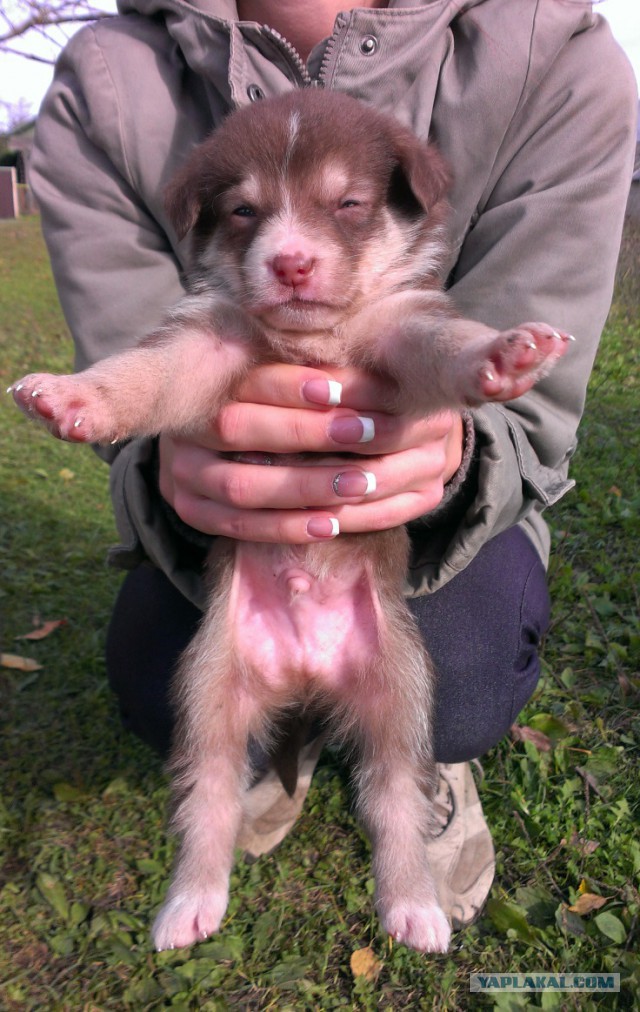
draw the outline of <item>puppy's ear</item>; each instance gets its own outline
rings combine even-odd
[[[193,158],[190,158],[185,165],[172,179],[166,189],[164,202],[167,215],[181,241],[197,222],[201,210],[202,200],[197,174],[193,165]]]
[[[164,198],[164,204],[166,212],[178,238],[183,239],[187,232],[191,230],[195,224],[201,208],[201,204],[195,183],[175,176],[167,187]]]
[[[431,143],[423,143],[407,130],[399,129],[395,137],[395,153],[398,160],[398,164],[393,174],[391,199],[408,209],[417,203],[422,210],[428,212],[445,198],[451,187],[452,177],[447,164],[435,145]]]

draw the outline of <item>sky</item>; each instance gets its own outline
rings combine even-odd
[[[7,125],[7,111],[21,106],[23,112],[35,115],[52,76],[52,66],[15,56],[0,54],[0,127]],[[597,10],[609,20],[613,32],[631,60],[640,86],[640,2],[636,0],[602,0],[597,5]],[[115,10],[115,0],[96,0],[96,7],[103,10]]]

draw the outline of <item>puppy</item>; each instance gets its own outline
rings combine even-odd
[[[103,443],[135,436],[194,433],[228,401],[249,369],[260,362],[284,362],[331,367],[356,366],[387,378],[391,393],[385,410],[425,414],[520,396],[565,353],[569,337],[541,324],[526,324],[505,333],[457,317],[438,277],[444,251],[448,173],[437,151],[392,119],[342,94],[305,89],[234,112],[190,157],[169,188],[166,207],[179,239],[192,232],[193,261],[184,298],[137,348],[111,357],[76,376],[30,375],[12,387],[16,402],[62,439]],[[227,907],[229,878],[250,774],[246,750],[250,737],[268,746],[275,720],[294,707],[326,713],[334,738],[352,744],[358,758],[355,774],[358,812],[372,843],[377,909],[384,927],[395,939],[420,951],[446,951],[451,936],[424,851],[436,775],[430,740],[434,670],[402,596],[409,544],[405,529],[341,536],[328,543],[278,546],[214,539],[210,601],[198,633],[183,657],[176,680],[179,718],[172,763],[180,848],[172,882],[152,932],[157,949],[188,946],[218,929]]]

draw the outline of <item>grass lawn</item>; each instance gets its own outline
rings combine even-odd
[[[107,470],[89,450],[56,441],[18,415],[7,396],[0,404],[1,589],[3,652],[33,658],[40,668],[0,668],[3,734],[0,834],[0,1008],[9,1010],[292,1009],[637,1008],[640,980],[638,937],[640,850],[640,629],[638,624],[639,458],[638,364],[640,228],[628,222],[616,296],[594,377],[573,474],[578,486],[550,515],[556,545],[551,573],[555,620],[544,650],[545,679],[520,719],[526,740],[505,740],[485,758],[481,795],[497,849],[497,873],[489,904],[479,922],[455,936],[450,955],[424,957],[389,943],[372,911],[368,845],[352,820],[343,773],[330,756],[322,761],[298,828],[272,857],[235,868],[229,911],[221,935],[189,951],[153,953],[148,928],[167,884],[173,846],[165,831],[166,781],[159,760],[122,731],[105,680],[102,656],[105,628],[120,576],[105,567],[106,548],[116,539],[107,495]],[[68,370],[72,347],[57,303],[36,219],[0,223],[0,379],[4,385],[30,369]],[[468,994],[470,972],[620,972],[620,995],[553,994],[482,997]],[[373,980],[352,972],[351,955],[370,946],[377,962]],[[18,639],[43,623],[62,619],[66,622],[42,640]]]

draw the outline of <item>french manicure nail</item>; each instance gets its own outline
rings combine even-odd
[[[335,380],[313,379],[305,382],[302,387],[302,391],[305,399],[312,403],[330,406],[336,406],[340,404],[342,392],[342,384]]]
[[[313,537],[322,538],[330,538],[339,535],[339,522],[337,518],[333,517],[316,517],[309,520],[306,529],[308,534]]]
[[[351,497],[368,495],[376,489],[376,479],[374,473],[358,470],[340,472],[334,479],[332,483],[335,494],[342,497]]]
[[[353,417],[334,418],[329,429],[329,434],[332,439],[339,443],[363,443],[371,441],[375,435],[375,425],[373,419],[366,417],[357,416]]]

